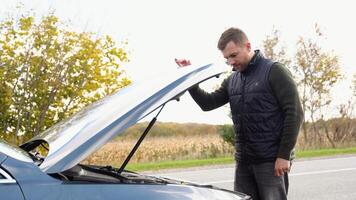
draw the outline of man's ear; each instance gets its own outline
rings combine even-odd
[[[249,50],[247,51],[251,51],[251,43],[250,42],[246,42],[246,48]]]

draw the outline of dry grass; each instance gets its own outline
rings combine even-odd
[[[155,134],[150,134],[141,145],[129,163],[141,163],[163,161],[201,159],[223,157],[233,156],[234,152],[234,148],[223,140],[218,134],[216,128],[210,126],[207,128],[202,125],[193,127],[173,124],[161,124],[159,131]],[[124,160],[135,144],[137,140],[134,136],[138,136],[143,131],[144,127],[139,130],[133,130],[137,132],[131,133],[126,137],[119,137],[104,146],[98,151],[86,159],[84,163],[88,164],[107,165],[121,165]],[[342,142],[338,143],[333,147],[328,140],[325,133],[320,130],[319,134],[315,134],[309,129],[309,136],[307,142],[301,133],[298,138],[296,147],[297,151],[315,150],[329,148],[347,148],[356,146],[356,140],[355,133]],[[203,135],[199,135],[199,133],[206,133]],[[188,132],[191,134],[186,134]]]
[[[204,136],[198,135],[187,137],[178,136],[164,137],[158,137],[146,138],[139,148],[129,163],[138,163],[172,160],[197,159],[206,158],[212,158],[233,155],[234,150],[232,146],[223,141],[219,135],[208,134]],[[133,147],[137,140],[125,138],[127,139],[122,138],[122,140],[113,141],[105,145],[98,151],[85,160],[84,163],[88,164],[109,165],[118,164],[122,163]]]
[[[297,149],[302,151],[313,150],[325,149],[334,148],[346,148],[355,147],[356,145],[356,138],[349,138],[349,139],[344,141],[341,143],[336,143],[336,147],[333,147],[330,142],[329,142],[325,136],[323,136],[320,138],[315,138],[317,137],[311,138],[307,141],[309,142],[306,142],[304,137],[300,134],[297,141],[296,148]]]

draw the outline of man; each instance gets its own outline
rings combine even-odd
[[[296,86],[291,74],[283,64],[272,61],[263,57],[259,50],[251,51],[251,45],[245,33],[237,28],[231,28],[222,33],[217,46],[226,60],[227,64],[231,65],[234,71],[228,78],[224,80],[219,89],[211,93],[206,93],[197,86],[189,91],[193,98],[204,111],[215,109],[229,102],[235,131],[235,144],[236,150],[235,155],[236,165],[234,189],[252,196],[254,200],[280,200],[287,199],[288,187],[288,174],[299,130],[303,118],[303,114]],[[175,60],[180,67],[190,65],[190,60]]]

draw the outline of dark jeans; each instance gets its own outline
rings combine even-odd
[[[247,194],[252,196],[253,200],[286,200],[287,196],[289,183],[288,178],[288,174],[286,173],[282,176],[279,177],[274,175],[274,170],[275,162],[265,162],[267,163],[255,164],[236,163],[235,174],[235,179],[234,190],[240,192]]]

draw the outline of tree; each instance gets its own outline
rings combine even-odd
[[[218,132],[220,136],[221,136],[224,141],[233,146],[235,146],[235,134],[234,130],[233,125],[227,124],[223,125],[218,126]]]
[[[320,120],[322,124],[322,127],[325,132],[327,140],[331,145],[334,148],[336,148],[338,144],[342,144],[346,141],[350,142],[353,139],[356,128],[355,124],[356,120],[352,118],[354,106],[354,101],[353,103],[350,99],[346,104],[342,104],[338,106],[339,117],[327,120],[327,121],[324,120]]]
[[[354,74],[353,79],[353,85],[349,88],[353,90],[353,95],[346,103],[338,105],[338,111],[339,117],[335,118],[323,123],[323,127],[325,131],[327,139],[334,149],[338,144],[349,143],[354,144],[356,133],[356,119],[354,119],[354,111],[356,103],[355,94],[356,96],[356,74]]]
[[[319,45],[318,39],[322,39],[323,35],[316,23],[315,28],[315,39],[300,37],[297,43],[297,47],[295,71],[297,72],[298,81],[298,85],[301,91],[301,98],[302,106],[306,116],[304,119],[303,128],[305,142],[308,141],[306,124],[305,122],[306,118],[311,120],[314,133],[318,134],[321,141],[320,133],[315,125],[316,119],[324,117],[323,112],[325,107],[331,103],[330,89],[334,86],[336,82],[342,78],[340,70],[338,57],[332,52],[324,52]]]
[[[122,43],[121,47],[117,46],[112,38],[108,36],[97,36],[93,33],[70,31],[68,25],[62,23],[53,13],[43,16],[37,23],[33,14],[27,14],[17,18],[9,18],[0,22],[0,104],[0,133],[3,138],[12,138],[12,142],[16,142],[18,135],[26,140],[76,112],[87,105],[130,84],[130,80],[125,77],[121,65],[128,60],[127,53],[123,47],[128,43]]]
[[[356,136],[356,119],[354,119],[354,111],[356,103],[355,99],[356,91],[356,74],[354,74],[353,83],[350,88],[353,92],[353,96],[345,103],[341,104],[337,106],[338,114],[335,118],[330,119],[326,121],[325,120],[321,120],[322,127],[325,132],[327,140],[334,149],[339,145],[348,144],[346,145],[351,146],[354,144]]]
[[[274,28],[273,27],[272,33],[271,35],[267,35],[265,40],[262,41],[263,51],[265,56],[270,59],[274,61],[282,63],[288,67],[289,67],[290,63],[291,63],[291,59],[289,58],[288,57],[286,53],[286,48],[285,46],[281,44],[280,35],[280,31]]]

